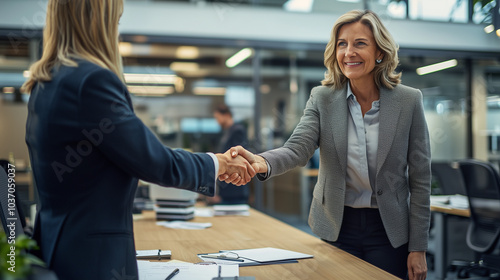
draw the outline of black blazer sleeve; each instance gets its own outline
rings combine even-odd
[[[157,138],[134,113],[128,92],[125,86],[113,73],[105,69],[99,69],[87,75],[82,82],[79,92],[79,109],[78,116],[80,120],[81,130],[88,140],[110,161],[121,168],[126,172],[140,179],[162,185],[193,190],[208,195],[214,195],[215,175],[215,168],[212,158],[206,154],[189,153],[183,150],[173,150],[163,145]]]

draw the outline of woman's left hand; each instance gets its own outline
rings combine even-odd
[[[425,251],[415,251],[409,253],[407,262],[408,270],[408,274],[409,280],[424,280],[426,279],[427,271],[427,267],[426,260]]]

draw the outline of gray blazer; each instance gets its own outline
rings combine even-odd
[[[409,242],[409,251],[427,251],[428,234],[430,219],[430,183],[431,179],[429,135],[425,119],[421,91],[402,85],[398,85],[392,90],[380,88],[379,135],[375,192],[381,217],[390,242],[395,248]],[[320,146],[320,160],[318,180],[314,188],[309,220],[313,232],[321,238],[331,241],[337,241],[342,223],[346,184],[348,107],[346,97],[347,87],[337,90],[322,86],[313,88],[302,117],[290,138],[282,147],[259,154],[268,161],[271,168],[270,177],[282,174],[293,168],[306,165],[316,149]]]

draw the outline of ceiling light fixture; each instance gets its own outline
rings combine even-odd
[[[181,46],[176,49],[176,57],[182,59],[195,59],[199,57],[199,50],[197,47],[191,46]]]
[[[128,56],[132,55],[133,51],[132,53],[133,48],[131,43],[127,42],[120,42],[119,45],[119,53],[123,56]]]
[[[283,8],[287,11],[292,12],[311,12],[312,10],[313,4],[313,0],[289,0],[283,4]]]
[[[129,92],[137,96],[163,96],[174,93],[175,91],[173,87],[169,86],[128,86],[128,88]]]
[[[439,71],[457,66],[458,63],[456,59],[451,59],[453,60],[450,60],[434,64],[422,67],[417,68],[416,71],[418,75],[423,75]]]
[[[197,95],[217,95],[215,96],[225,95],[226,91],[226,88],[224,87],[196,87],[193,89],[193,93]]]
[[[252,49],[250,48],[245,48],[241,50],[228,59],[226,61],[226,65],[228,68],[232,68],[236,66],[246,59],[252,55]]]
[[[13,94],[15,92],[15,88],[13,87],[4,87],[3,89],[3,93],[6,94]]]
[[[152,84],[174,84],[176,80],[177,76],[176,75],[168,74],[138,74],[126,73],[124,75],[126,83]]]
[[[198,63],[192,62],[174,62],[170,64],[170,69],[173,71],[177,72],[196,71],[200,68]]]

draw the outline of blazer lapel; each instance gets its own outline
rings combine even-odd
[[[343,90],[335,91],[332,97],[332,104],[328,110],[331,110],[329,114],[332,124],[332,133],[334,142],[334,146],[343,172],[347,171],[346,170],[347,160],[347,122],[348,112],[346,96],[347,92],[347,85]]]
[[[386,159],[392,145],[395,135],[399,118],[401,107],[395,91],[382,88],[380,91],[380,100],[379,123],[379,135],[377,157],[377,175],[380,170],[383,164]]]

